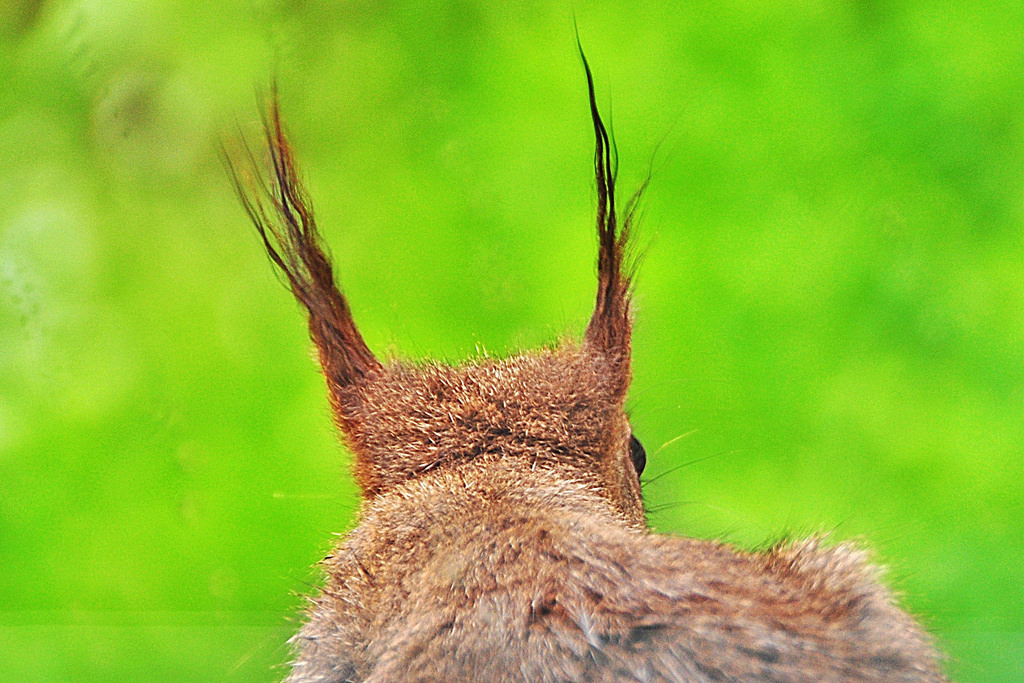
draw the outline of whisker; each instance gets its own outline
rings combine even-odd
[[[703,504],[699,501],[669,501],[671,502],[660,503],[647,508],[646,512],[649,514],[658,514],[667,511],[676,509],[687,506]]]
[[[684,432],[667,441],[657,448],[652,455],[656,455],[669,446],[684,438],[688,437],[698,432],[698,429],[694,428],[686,432]]]
[[[338,497],[337,494],[327,493],[289,493],[276,491],[271,494],[273,499],[293,499],[316,500],[326,500]]]
[[[681,463],[662,472],[649,479],[645,479],[642,483],[646,485],[653,483],[665,476],[686,467],[726,455],[732,455],[746,451],[747,449],[730,449],[732,450],[721,451]]]

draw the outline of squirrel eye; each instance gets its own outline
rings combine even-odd
[[[630,455],[635,469],[638,476],[643,473],[646,463],[646,453],[644,448],[640,442],[635,436],[631,435],[630,440]]]

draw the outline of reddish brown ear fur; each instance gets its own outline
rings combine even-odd
[[[587,79],[590,107],[596,140],[594,162],[597,192],[597,226],[599,238],[598,287],[595,309],[588,326],[585,338],[587,345],[607,355],[621,365],[619,372],[628,385],[631,333],[631,277],[623,266],[636,206],[645,187],[646,181],[630,199],[623,214],[621,231],[617,228],[618,216],[615,204],[615,188],[617,169],[617,156],[613,142],[600,116],[596,100],[593,76],[581,46],[580,53]]]
[[[246,147],[251,171],[243,179],[229,155],[224,155],[236,190],[247,213],[260,235],[269,256],[285,276],[294,295],[308,311],[310,335],[318,350],[321,365],[329,387],[332,405],[340,427],[347,431],[346,416],[352,413],[344,404],[352,400],[354,393],[349,389],[356,388],[381,366],[363,340],[352,318],[347,300],[334,283],[332,267],[317,230],[311,206],[293,161],[292,152],[282,126],[276,88],[271,91],[269,112],[262,115],[270,167],[269,179],[263,174],[250,149]]]

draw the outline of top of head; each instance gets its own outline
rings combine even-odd
[[[254,174],[241,178],[237,168],[230,168],[245,207],[260,233],[271,258],[287,278],[294,295],[309,311],[309,326],[328,385],[336,422],[355,457],[355,475],[367,499],[419,478],[496,458],[526,458],[531,466],[580,483],[605,498],[630,526],[644,525],[638,477],[639,462],[623,406],[630,379],[630,278],[624,263],[630,223],[640,191],[629,200],[619,220],[615,204],[616,155],[598,111],[591,74],[584,57],[596,143],[594,161],[598,200],[598,289],[594,311],[581,344],[570,343],[501,360],[481,359],[454,366],[435,364],[381,363],[367,347],[353,321],[347,300],[334,284],[331,264],[322,247],[308,198],[303,190],[281,122],[275,91],[264,121],[272,170],[265,178],[250,154]]]

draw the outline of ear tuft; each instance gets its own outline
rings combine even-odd
[[[241,174],[229,155],[225,153],[225,159],[237,192],[248,215],[262,239],[269,257],[285,277],[294,296],[308,310],[310,335],[318,350],[320,362],[328,384],[337,419],[344,430],[347,424],[342,396],[349,387],[357,387],[381,366],[365,343],[354,322],[346,299],[334,283],[332,267],[317,229],[311,205],[300,179],[281,120],[276,87],[272,86],[269,106],[262,116],[269,163],[259,164],[251,149],[245,145],[247,163]]]
[[[646,180],[629,200],[622,214],[621,228],[615,202],[615,188],[618,158],[613,138],[602,121],[597,104],[593,76],[581,46],[577,42],[587,78],[591,113],[596,140],[594,162],[597,191],[597,226],[599,241],[598,270],[598,288],[595,308],[586,331],[585,342],[587,346],[613,358],[628,372],[631,335],[631,274],[626,262],[630,231],[637,205],[646,185]]]

